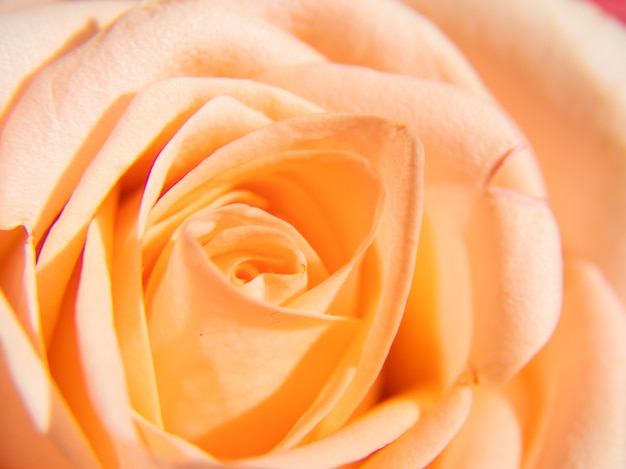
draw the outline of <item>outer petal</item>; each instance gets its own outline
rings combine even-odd
[[[81,175],[136,92],[156,80],[181,75],[242,77],[273,65],[306,61],[322,60],[321,56],[303,44],[265,22],[239,14],[217,3],[196,1],[165,2],[157,0],[138,4],[115,22],[114,26],[45,69],[33,81],[6,123],[0,145],[0,226],[3,230],[23,223],[31,230],[37,242],[64,204]]]
[[[465,421],[469,413],[472,402],[472,389],[465,386],[454,386],[443,399],[431,407],[417,423],[397,440],[366,460],[360,469],[412,469],[423,468],[435,458],[451,440]]]
[[[502,382],[510,378],[543,346],[550,336],[558,320],[561,305],[562,285],[562,270],[560,240],[557,226],[546,203],[502,189],[491,189],[478,205],[468,228],[468,249],[473,277],[474,324],[469,364],[478,381]]]
[[[586,262],[574,261],[566,264],[563,315],[553,337],[519,378],[525,383],[526,402],[520,399],[520,415],[527,416],[525,468],[566,467],[622,468],[626,466],[626,376],[626,324],[623,306],[600,271]]]
[[[101,467],[88,442],[70,412],[57,388],[53,384],[49,373],[14,315],[3,294],[0,291],[0,412],[2,416],[0,420],[0,459],[4,467],[38,468],[51,466],[66,469],[81,467],[88,469]]]
[[[459,432],[432,465],[432,469],[459,469],[484,469],[488,468],[509,469],[516,469],[520,467],[522,456],[522,435],[519,422],[510,403],[501,395],[491,390],[477,388],[474,392],[474,397],[471,410],[467,420]]]
[[[395,2],[372,0],[363,0],[356,3],[350,0],[242,0],[228,1],[234,7],[261,17],[291,34],[312,47],[334,63],[360,65],[382,71],[399,73],[458,84],[482,94],[484,89],[472,69],[445,36],[427,20]]]
[[[551,203],[563,232],[564,248],[592,259],[603,269],[622,300],[626,300],[626,143],[626,29],[587,2],[559,0],[517,0],[502,2],[483,0],[452,1],[406,0],[411,5],[431,18],[458,44],[484,79],[489,88],[521,127],[536,151],[547,182]]]
[[[541,197],[545,194],[542,178],[533,154],[526,149],[524,141],[512,124],[490,100],[458,87],[443,83],[379,72],[361,67],[324,63],[310,63],[271,68],[255,75],[254,79],[286,89],[331,111],[344,111],[378,115],[404,124],[422,140],[429,163],[425,169],[426,185],[448,183],[480,189],[491,182],[496,171],[502,172],[513,159],[516,166],[515,187],[530,195]]]
[[[75,2],[68,5],[53,5],[20,11],[0,16],[0,75],[2,79],[0,90],[0,129],[3,125],[5,113],[10,110],[11,105],[17,102],[33,76],[45,65],[70,51],[90,38],[111,20],[130,7],[134,3],[119,1],[107,2]],[[19,2],[22,8],[26,7],[25,2]],[[5,7],[5,1],[0,8]]]

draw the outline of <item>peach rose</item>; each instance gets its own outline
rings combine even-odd
[[[343,467],[378,468],[467,468],[625,467],[626,416],[626,34],[622,26],[591,5],[560,0],[461,1],[321,0],[149,0],[142,2],[71,2],[12,9],[0,15],[0,340],[0,468],[210,468],[317,469]]]

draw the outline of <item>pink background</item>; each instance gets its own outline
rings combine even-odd
[[[626,23],[626,0],[590,0],[594,3],[598,4],[602,8],[615,16],[622,21]]]

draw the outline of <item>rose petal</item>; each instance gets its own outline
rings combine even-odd
[[[223,94],[230,94],[260,110],[279,116],[310,111],[311,107],[301,100],[272,88],[238,80],[197,79],[174,79],[158,82],[139,93],[127,108],[105,143],[84,173],[59,217],[50,230],[41,249],[38,261],[39,298],[44,334],[47,342],[54,326],[62,293],[81,250],[87,225],[106,196],[117,183],[123,183],[127,191],[135,185],[142,185],[155,154],[168,142],[165,153],[170,159],[177,150],[178,167],[170,170],[170,178],[175,176],[188,165],[194,165],[193,154],[205,156],[222,144],[268,122],[246,107],[229,101],[214,100]],[[200,131],[213,132],[214,138],[204,138],[202,146],[192,146]],[[182,125],[184,131],[173,134]],[[191,126],[183,125],[189,118]],[[239,125],[232,125],[235,120]]]
[[[433,469],[457,468],[472,469],[498,468],[503,469],[516,469],[520,467],[522,458],[522,437],[520,425],[510,403],[502,396],[494,391],[483,388],[475,388],[472,407],[467,420],[450,443],[431,465]]]
[[[28,226],[37,241],[62,207],[85,169],[133,96],[138,90],[157,80],[179,75],[225,75],[233,77],[245,76],[272,65],[323,59],[317,53],[288,35],[266,23],[248,16],[241,15],[215,2],[155,2],[139,4],[120,17],[113,27],[48,67],[35,78],[7,121],[0,144],[0,163],[5,169],[0,174],[0,227],[6,229],[21,224]],[[185,23],[185,29],[171,26]],[[84,63],[93,64],[88,69]]]
[[[4,295],[0,291],[0,412],[2,416],[0,420],[0,458],[6,467],[35,468],[50,466],[66,469],[74,467],[95,468],[101,467],[88,442],[59,393],[33,345],[18,322]]]
[[[466,419],[470,410],[472,399],[472,389],[465,386],[458,386],[451,389],[445,397],[426,412],[417,424],[395,441],[372,456],[362,465],[361,469],[391,468],[398,469],[412,469],[425,467],[437,456],[453,437]]]
[[[561,305],[562,281],[560,240],[557,226],[546,203],[503,189],[494,189],[487,190],[486,197],[476,206],[476,212],[469,225],[468,250],[473,279],[474,328],[469,363],[470,369],[477,374],[477,380],[481,382],[502,382],[513,376],[548,340],[558,319]]]
[[[239,462],[234,467],[266,467],[274,469],[289,469],[295,467],[302,469],[328,469],[359,460],[388,444],[396,439],[412,427],[419,417],[423,397],[418,392],[395,397],[384,401],[366,413],[335,432],[320,440],[285,451],[276,451],[257,458]]]
[[[521,127],[535,150],[547,182],[552,207],[562,229],[565,248],[593,260],[603,269],[622,300],[626,302],[626,179],[626,47],[626,32],[623,26],[587,2],[522,0],[495,3],[487,0],[450,1],[406,0],[435,21],[461,48],[484,79],[489,88]]]
[[[356,3],[349,0],[311,0],[295,2],[290,0],[272,1],[255,0],[239,1],[229,2],[233,7],[258,16],[285,30],[321,53],[332,62],[365,66],[378,70],[405,74],[455,83],[479,93],[485,93],[479,79],[456,49],[440,31],[424,18],[396,3],[367,0]],[[341,28],[335,27],[340,22]]]
[[[552,338],[520,377],[528,383],[526,388],[530,405],[524,413],[530,414],[526,437],[528,441],[524,467],[625,467],[626,453],[624,445],[626,438],[626,376],[626,326],[624,309],[613,289],[597,267],[582,261],[570,261],[565,266],[565,292],[562,318]]]
[[[454,383],[466,368],[471,342],[472,322],[471,275],[463,228],[444,203],[435,208],[430,208],[427,201],[422,227],[413,283],[401,325],[385,364],[385,390],[391,395],[416,385],[442,391]],[[426,201],[441,199],[427,190]],[[444,200],[449,198],[449,194],[443,194]]]
[[[445,84],[378,72],[358,67],[352,67],[326,63],[314,63],[272,68],[255,75],[255,79],[286,89],[331,111],[345,111],[379,115],[404,124],[422,140],[429,163],[425,175],[427,185],[444,182],[459,184],[470,184],[479,189],[488,184],[499,166],[513,153],[518,152],[516,165],[524,171],[518,173],[516,182],[530,195],[539,197],[545,195],[541,176],[531,152],[519,152],[525,145],[516,129],[497,107],[487,99],[475,95],[465,90]]]
[[[0,283],[0,289],[3,293],[8,303],[12,308],[35,349],[41,358],[45,361],[44,347],[42,341],[41,327],[37,297],[37,285],[35,277],[35,251],[31,238],[23,227],[19,227],[9,231],[0,231]]]
[[[142,276],[141,242],[137,227],[137,215],[142,196],[141,190],[132,196],[127,196],[121,204],[116,215],[113,251],[117,254],[112,257],[111,286],[114,316],[114,325],[124,368],[130,401],[134,411],[153,424],[162,427],[162,423],[151,351],[146,320]]]
[[[69,304],[51,344],[49,354],[55,378],[77,412],[77,417],[86,430],[99,455],[108,464],[144,465],[149,456],[143,452],[132,422],[123,369],[114,329],[110,281],[110,272],[113,222],[118,193],[113,193],[107,200],[90,226],[83,255],[81,268],[77,272],[77,286],[69,291]]]
[[[295,315],[248,299],[226,284],[221,274],[208,260],[200,247],[187,231],[183,230],[179,242],[174,243],[167,268],[148,308],[150,336],[164,420],[167,429],[201,445],[217,456],[230,458],[268,450],[278,441],[310,403],[334,366],[331,357],[341,353],[353,335],[357,324],[355,320],[330,316]],[[263,424],[271,419],[272,425]]]
[[[236,442],[230,434],[235,431],[241,440],[243,433],[259,427],[265,413],[271,412],[273,424],[261,435],[250,436],[248,446],[261,453],[260,445],[277,444],[280,430],[285,434],[314,399],[336,365],[330,357],[340,356],[353,336],[357,325],[328,315],[304,315],[242,300],[209,262],[191,231],[193,222],[187,222],[171,249],[166,266],[155,268],[147,292],[151,339],[166,427],[191,439],[202,438],[203,446],[218,447],[222,451],[251,451],[239,442],[239,448],[223,449]],[[306,237],[315,241],[324,230],[343,234],[328,240],[341,248],[341,260],[332,261],[348,273],[357,267],[365,249],[370,245],[380,223],[383,191],[377,176],[364,157],[330,151],[272,155],[247,151],[226,152],[227,147],[206,160],[170,191],[169,196],[189,179],[197,178],[201,170],[206,181],[199,189],[208,195],[224,176],[219,172],[221,164],[227,163],[229,185],[239,186],[248,178],[271,182],[273,172],[290,178],[320,205],[324,218],[304,226],[315,230]],[[298,195],[291,190],[281,191],[279,184],[272,183],[266,188],[269,205],[286,219],[294,215],[312,217],[310,210],[302,212],[303,204],[295,202],[297,213],[290,209]],[[222,209],[235,215],[243,205],[230,205]],[[271,132],[277,136],[285,134],[282,127]],[[241,414],[254,409],[254,413],[245,420]],[[233,421],[230,431],[218,427]],[[365,208],[362,213],[353,213],[360,203]],[[254,335],[247,338],[245,330],[253,328]],[[332,258],[326,251],[322,256],[325,262]],[[296,378],[302,368],[307,377]],[[184,360],[179,355],[191,347]],[[303,389],[297,386],[298,382],[307,383]],[[269,145],[260,145],[265,151],[269,151]],[[234,146],[242,147],[243,139]],[[281,412],[275,410],[279,401]],[[220,454],[231,458],[235,454]],[[265,135],[274,129],[266,128]]]
[[[27,6],[22,0],[19,5],[22,10],[0,16],[0,30],[4,33],[0,37],[0,49],[3,53],[0,60],[3,85],[0,89],[0,129],[3,125],[5,115],[19,99],[33,77],[42,67],[75,48],[92,37],[105,25],[131,6],[133,2],[112,1],[106,2],[102,1],[89,3],[77,2],[66,5],[52,5],[23,10]],[[18,54],[8,52],[18,50]],[[55,21],[50,21],[51,17],[55,17]],[[5,7],[4,1],[0,9]]]

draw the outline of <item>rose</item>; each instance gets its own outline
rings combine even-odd
[[[332,467],[365,458],[364,467],[421,467],[442,452],[434,465],[494,467],[513,465],[619,467],[623,427],[623,308],[612,289],[624,293],[619,260],[624,228],[603,230],[601,224],[579,227],[570,212],[579,208],[574,182],[589,179],[616,191],[623,179],[622,151],[603,151],[622,142],[601,113],[624,113],[619,104],[611,111],[610,68],[593,69],[598,78],[573,88],[583,110],[598,106],[598,115],[570,143],[558,127],[574,130],[581,120],[553,90],[564,75],[549,71],[526,96],[522,79],[512,95],[499,89],[497,62],[472,56],[472,50],[507,53],[489,34],[503,21],[478,15],[480,5],[467,2],[468,14],[428,11],[459,42],[536,147],[567,251],[562,258],[556,228],[532,152],[456,51],[430,24],[399,5],[384,2],[238,3],[153,3],[132,9],[102,35],[87,15],[104,25],[128,6],[120,4],[68,4],[4,17],[9,64],[4,72],[1,162],[3,403],[2,462],[10,466],[142,467],[184,461],[196,468],[219,464],[197,447],[246,467]],[[594,189],[584,218],[623,220],[621,192],[605,192]],[[585,155],[565,185],[555,177],[559,151],[573,152],[581,142],[603,157],[588,170]],[[550,127],[537,129],[527,104],[533,96],[548,96]],[[527,44],[517,64],[527,73],[541,44]],[[575,71],[579,59],[568,45],[557,56]],[[171,78],[181,75],[248,77],[254,81]],[[534,11],[549,29],[553,12],[519,4]],[[482,26],[477,40],[470,26],[454,22],[473,17]],[[412,133],[424,142],[425,176],[420,178],[420,151]],[[419,251],[414,257],[423,192],[424,213]],[[412,280],[412,286],[398,335],[389,352]],[[551,337],[564,291],[563,319]],[[377,114],[407,125],[408,133],[401,126],[366,115]],[[572,26],[598,19],[586,11]],[[562,260],[567,268],[562,291],[560,273]],[[58,31],[51,15],[67,22]],[[353,114],[320,114],[324,108]],[[309,198],[322,208],[312,213]]]

